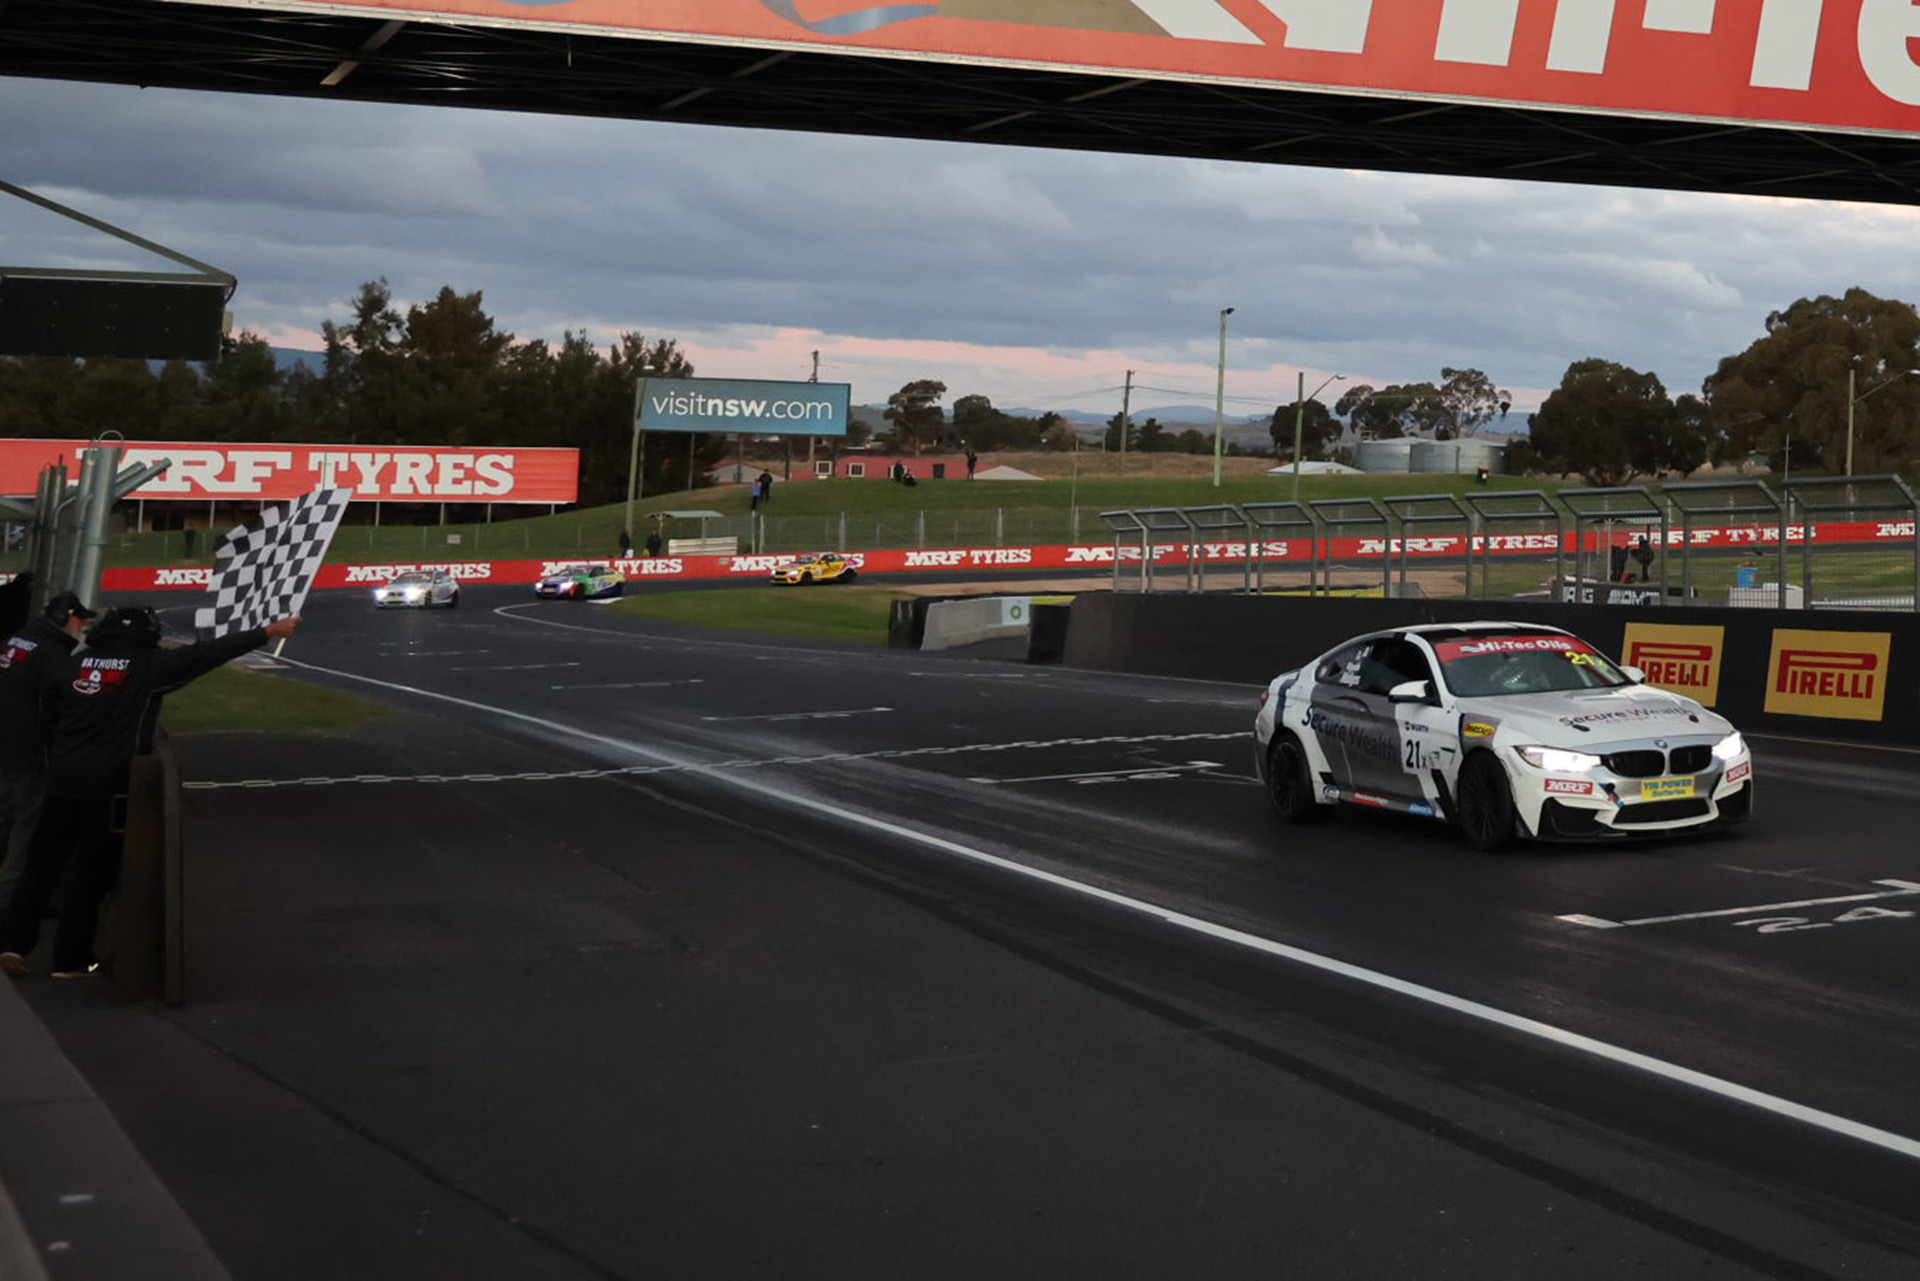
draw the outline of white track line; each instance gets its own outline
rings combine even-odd
[[[1173,927],[1340,977],[1455,1013],[1910,1158],[1920,1160],[1920,1141],[1466,998],[1189,915],[1040,869],[873,815],[765,784],[750,776],[714,773],[708,776],[792,808],[796,806],[1057,888],[1159,921]],[[636,756],[691,766],[656,748],[591,732],[524,713],[353,673],[287,660],[293,666],[498,716]]]

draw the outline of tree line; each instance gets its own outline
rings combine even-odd
[[[320,369],[280,368],[265,339],[243,332],[219,361],[207,363],[0,357],[0,436],[88,439],[114,432],[129,440],[298,441],[315,443],[570,447],[581,451],[581,502],[607,504],[625,496],[634,382],[642,376],[692,377],[695,368],[675,340],[626,332],[604,349],[570,331],[557,344],[504,333],[484,310],[482,295],[443,287],[432,300],[401,309],[384,278],[360,286],[347,321],[324,323]],[[1509,470],[1577,476],[1603,487],[1764,456],[1776,470],[1840,472],[1864,473],[1904,468],[1920,446],[1920,312],[1857,287],[1840,296],[1803,299],[1767,317],[1762,337],[1720,363],[1698,393],[1670,396],[1658,376],[1594,356],[1574,361],[1510,448]],[[1330,408],[1316,396],[1275,407],[1269,427],[1276,459],[1291,461],[1297,429],[1304,458],[1329,458],[1351,438],[1466,438],[1507,415],[1513,397],[1477,368],[1443,368],[1434,382],[1348,387]],[[1059,414],[1009,415],[981,394],[961,395],[945,410],[946,385],[917,379],[891,395],[877,423],[856,415],[842,444],[910,453],[966,447],[979,451],[1077,447],[1081,433]],[[650,493],[701,486],[734,441],[703,434],[682,447],[645,451],[644,491]],[[1142,452],[1212,452],[1212,434],[1192,427],[1173,432],[1151,417],[1126,421],[1126,449]],[[1121,414],[1106,423],[1104,448],[1120,449]]]

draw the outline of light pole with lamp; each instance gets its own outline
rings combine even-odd
[[[1909,376],[1920,374],[1920,369],[1907,369],[1879,383],[1862,393],[1855,395],[1857,356],[1854,363],[1850,363],[1848,370],[1848,397],[1846,423],[1845,473],[1850,478],[1853,474],[1853,454],[1855,419],[1855,406],[1870,395]]]
[[[1303,441],[1304,405],[1310,397],[1305,394],[1304,387],[1305,373],[1298,370],[1298,392],[1293,451],[1293,489],[1292,500],[1297,503],[1300,496],[1301,459]],[[1336,374],[1330,376],[1319,385],[1311,395],[1316,396],[1333,382],[1344,380],[1346,376]]]
[[[1221,484],[1224,412],[1224,377],[1226,354],[1227,317],[1234,313],[1235,308],[1227,307],[1220,310],[1218,369],[1216,391],[1216,412],[1213,477],[1213,487],[1218,488]]]

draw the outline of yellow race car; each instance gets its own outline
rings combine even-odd
[[[770,580],[773,584],[794,585],[810,585],[834,582],[851,583],[858,575],[850,559],[842,553],[816,553],[800,556],[777,566],[771,571]]]

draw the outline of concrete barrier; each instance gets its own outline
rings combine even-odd
[[[1025,635],[1030,624],[1032,596],[993,596],[936,601],[929,603],[919,649],[941,650],[1001,637]]]
[[[1576,633],[1609,655],[1646,670],[1650,683],[1695,697],[1750,731],[1835,741],[1920,746],[1920,616],[1690,607],[1629,608],[1518,601],[1387,600],[1267,596],[1099,594],[1082,594],[1073,601],[1063,661],[1081,667],[1261,684],[1358,634],[1394,626],[1489,619],[1544,624]]]

